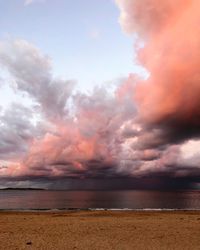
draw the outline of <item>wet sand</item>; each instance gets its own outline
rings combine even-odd
[[[200,212],[187,212],[183,211],[163,212],[144,212],[114,211],[87,211],[75,212],[0,212],[0,249],[4,250],[21,249],[48,249],[46,250],[57,249],[61,250],[68,249],[96,249],[100,250],[110,249],[117,250],[140,249],[144,250],[153,249],[193,249],[191,250],[200,249]]]

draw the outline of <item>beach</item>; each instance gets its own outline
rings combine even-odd
[[[113,249],[117,250],[138,249],[200,249],[200,211],[71,211],[41,212],[8,212],[4,211],[0,213],[0,249],[4,250],[21,249],[84,249]]]

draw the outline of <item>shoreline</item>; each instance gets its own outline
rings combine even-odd
[[[173,211],[182,212],[200,212],[200,208],[188,208],[184,209],[180,208],[144,208],[140,209],[122,208],[55,208],[49,209],[51,208],[41,208],[33,209],[35,208],[25,209],[18,208],[16,209],[1,209],[0,207],[0,213],[7,212],[28,212],[26,213],[33,212],[45,212],[49,213],[54,212],[68,212],[72,211],[77,212],[91,212],[95,211],[104,212],[108,211],[113,212],[156,212],[175,212]]]

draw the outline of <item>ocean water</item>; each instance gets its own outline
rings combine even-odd
[[[63,191],[31,190],[0,190],[0,210],[33,210],[74,209],[89,209],[87,208],[97,209],[101,208],[108,209],[175,209],[200,209],[200,191],[197,190],[193,191],[172,191],[168,192],[164,191],[138,191],[134,190],[126,191]]]

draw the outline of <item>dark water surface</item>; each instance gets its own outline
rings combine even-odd
[[[57,191],[35,190],[0,190],[0,209],[37,209],[60,209],[79,208],[83,209],[90,208],[98,208],[119,209],[123,208],[136,209],[200,209],[200,191],[172,191],[168,192],[150,191],[138,191],[134,190],[128,191]]]

